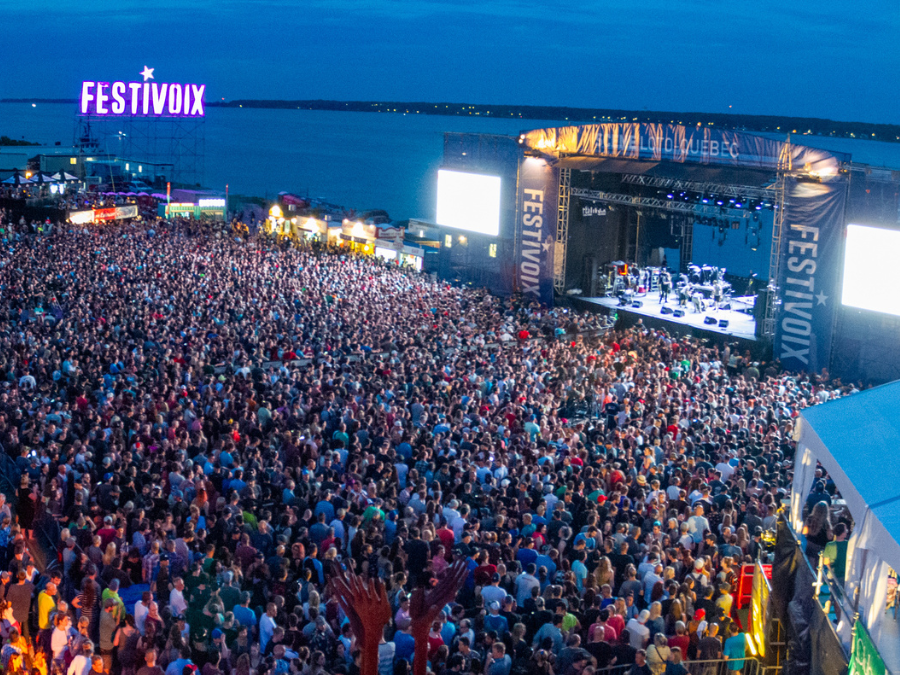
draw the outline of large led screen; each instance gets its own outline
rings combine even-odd
[[[501,182],[499,177],[461,172],[441,169],[438,173],[437,224],[492,236],[499,235],[500,215],[500,194]]]
[[[847,230],[843,276],[842,303],[847,306],[900,316],[900,247],[900,231],[856,225],[848,225]]]

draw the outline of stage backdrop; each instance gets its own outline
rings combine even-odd
[[[782,255],[776,296],[777,301],[775,335],[773,353],[786,369],[795,371],[818,372],[829,366],[835,313],[840,301],[839,279],[842,265],[844,213],[848,185],[845,176],[837,176],[821,183],[789,178],[786,187],[786,208],[782,234]]]
[[[548,306],[553,304],[554,251],[558,212],[558,170],[543,159],[527,156],[520,163],[518,193],[515,267],[515,288],[527,297],[533,298]]]

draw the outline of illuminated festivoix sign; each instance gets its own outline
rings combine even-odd
[[[146,66],[142,72],[143,82],[106,82],[86,81],[82,83],[80,102],[80,113],[86,115],[201,117],[205,115],[203,100],[206,85],[148,82],[153,79],[153,69]]]

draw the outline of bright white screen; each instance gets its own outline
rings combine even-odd
[[[443,169],[438,171],[437,224],[493,236],[499,235],[500,207],[500,177],[452,171]]]
[[[897,262],[900,257],[900,231],[883,229],[849,224],[847,231],[843,277],[842,303],[852,307],[891,314],[900,316],[900,268]]]

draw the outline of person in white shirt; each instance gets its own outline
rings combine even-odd
[[[717,464],[715,468],[721,473],[722,479],[721,477],[722,482],[727,483],[734,473],[736,469],[723,457],[722,461]]]
[[[54,661],[60,658],[68,644],[69,634],[69,629],[71,626],[71,620],[68,615],[63,615],[57,614],[54,620],[55,627],[51,635],[51,650]]]
[[[649,641],[650,631],[645,625],[650,615],[649,611],[645,609],[641,611],[638,617],[630,619],[626,625],[626,629],[629,633],[630,639],[630,645],[635,649],[644,649]]]
[[[176,577],[174,581],[174,588],[171,590],[169,598],[169,605],[172,609],[175,615],[182,615],[187,611],[188,605],[184,597],[184,591],[185,587],[183,579],[180,577]]]
[[[67,675],[86,675],[90,673],[93,654],[93,646],[89,641],[85,641],[82,645],[80,654],[76,655],[71,662],[67,671]]]
[[[687,522],[691,536],[695,544],[699,544],[703,539],[703,533],[710,529],[709,521],[704,517],[704,511],[703,506],[698,504],[694,508],[694,514],[689,518]]]
[[[145,621],[150,609],[150,605],[152,602],[152,594],[149,590],[142,593],[142,599],[135,604],[134,611],[135,626],[141,635],[144,635],[145,625]]]

